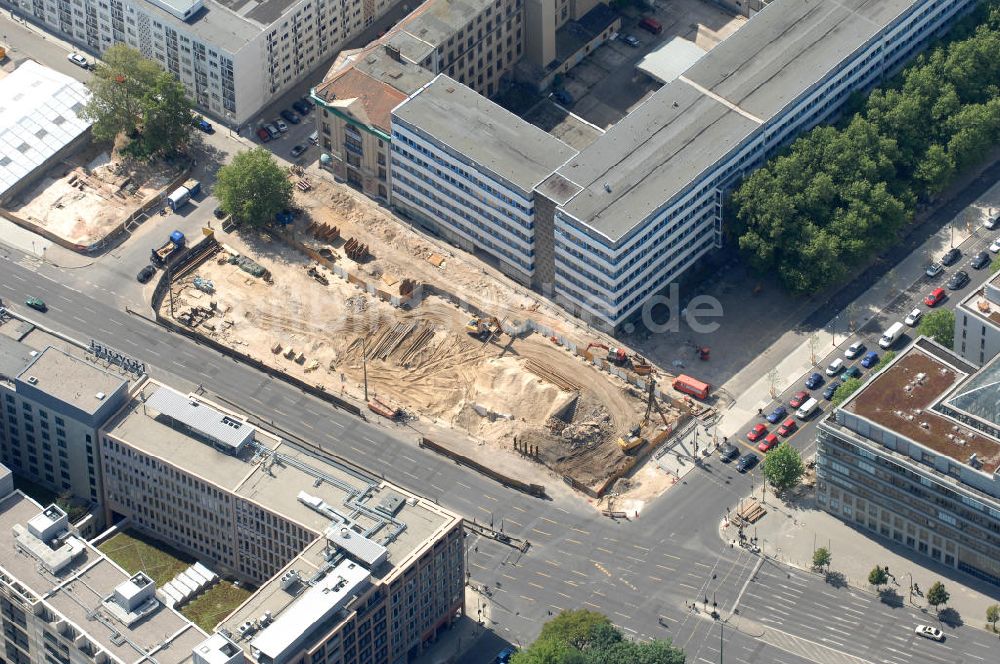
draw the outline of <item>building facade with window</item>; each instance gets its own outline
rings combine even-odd
[[[1000,586],[1000,403],[997,399],[997,385],[1000,380],[1000,357],[981,368],[922,336],[819,424],[817,442],[817,500],[822,508],[849,523],[904,546],[935,561]]]
[[[980,366],[990,361],[1000,353],[1000,273],[994,275],[978,290],[968,295],[955,310],[954,346],[956,351],[965,359]]]
[[[16,0],[0,0],[0,5],[98,56],[113,44],[127,44],[159,63],[183,82],[193,102],[204,111],[236,125],[246,124],[261,108],[312,73],[320,63],[393,7],[397,0],[270,0],[248,3],[231,0]]]
[[[129,382],[121,376],[53,347],[48,347],[40,352],[0,335],[0,400],[3,416],[0,426],[0,460],[17,474],[58,494],[71,494],[88,503],[99,504],[103,493],[103,482],[98,453],[98,430],[128,399]]]
[[[556,167],[577,152],[546,132],[530,124],[446,75],[439,75],[392,111],[392,205],[399,211],[466,250],[480,254],[521,284],[532,284],[535,278],[536,234],[534,188]]]

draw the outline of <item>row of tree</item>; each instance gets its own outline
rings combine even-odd
[[[848,277],[877,253],[893,245],[911,221],[917,202],[930,199],[950,185],[962,170],[979,163],[1000,139],[1000,0],[986,0],[977,12],[952,29],[949,42],[917,57],[888,88],[877,89],[839,126],[818,126],[795,141],[788,150],[748,177],[731,197],[739,246],[755,270],[776,274],[785,287],[797,293],[814,292]]]
[[[621,631],[603,614],[587,610],[574,610],[563,612],[545,624],[537,640],[528,648],[514,655],[510,664],[684,664],[685,658],[683,651],[671,645],[670,640],[634,641],[625,639]]]

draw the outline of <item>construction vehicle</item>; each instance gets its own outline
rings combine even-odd
[[[154,264],[159,265],[165,265],[170,257],[185,246],[185,236],[181,231],[176,230],[171,233],[167,242],[158,248],[154,248],[151,253],[151,259]]]
[[[483,339],[502,332],[502,323],[494,316],[482,318],[478,317],[474,317],[466,324],[466,332],[471,335]]]
[[[592,342],[586,348],[585,353],[589,353],[591,348],[600,348],[607,351],[605,358],[608,361],[617,364],[623,364],[627,361],[628,357],[626,350],[622,348],[614,347],[610,347],[602,343]]]
[[[648,387],[647,405],[644,417],[640,424],[632,429],[627,436],[619,437],[618,442],[619,447],[623,452],[628,453],[640,447],[648,441],[642,434],[643,430],[650,424],[650,418],[654,409],[660,416],[666,429],[670,429],[671,425],[655,396],[655,377],[650,376]]]

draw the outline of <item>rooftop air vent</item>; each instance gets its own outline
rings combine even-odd
[[[103,392],[97,392],[94,397],[98,400],[103,400],[106,396],[107,395]]]
[[[34,385],[38,383],[38,378],[32,375],[28,375],[26,379],[28,383]]]

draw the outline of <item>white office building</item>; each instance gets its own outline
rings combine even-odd
[[[393,110],[391,151],[392,203],[397,209],[466,250],[484,253],[505,273],[522,283],[531,284],[536,269],[535,187],[577,151],[442,73]]]
[[[267,0],[251,2],[240,0],[27,0],[0,0],[0,5],[97,55],[116,43],[131,45],[181,79],[196,105],[216,117],[238,124],[246,123],[261,108],[308,75],[327,58],[395,5],[395,0]]]
[[[853,91],[868,88],[895,71],[934,36],[940,34],[958,14],[974,5],[974,0],[890,0],[874,3],[863,0],[829,3],[776,0],[743,27],[559,169],[536,190],[557,206],[554,216],[554,288],[558,300],[571,310],[609,328],[617,328],[667,284],[677,280],[698,258],[722,243],[722,203],[724,193],[777,149],[802,132],[835,116]]]

